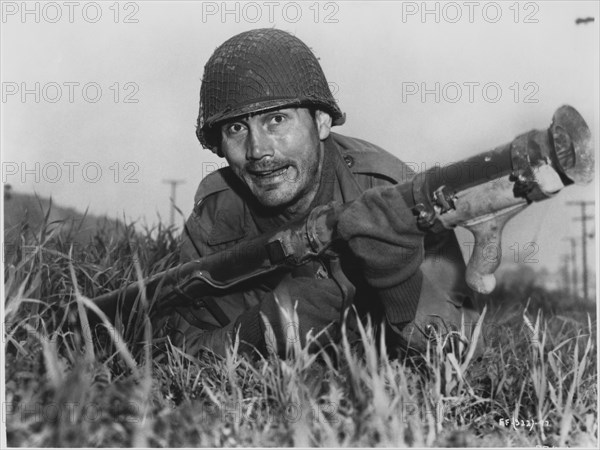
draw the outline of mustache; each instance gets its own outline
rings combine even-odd
[[[246,171],[255,172],[267,171],[271,171],[282,168],[286,166],[294,165],[292,161],[284,160],[272,160],[270,161],[261,161],[246,163],[244,167]]]

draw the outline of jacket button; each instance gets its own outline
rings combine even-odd
[[[345,157],[344,155],[344,160],[349,168],[351,168],[354,164],[354,160],[351,156],[347,155]]]

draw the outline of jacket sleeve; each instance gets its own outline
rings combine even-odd
[[[185,224],[181,239],[182,239],[180,251],[180,263],[184,263],[193,260],[198,259],[203,255],[202,248],[202,230],[199,223],[199,218],[194,210],[190,215]]]

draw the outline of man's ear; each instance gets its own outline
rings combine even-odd
[[[329,136],[332,123],[332,119],[330,115],[326,112],[319,110],[315,110],[315,120],[317,127],[319,135],[320,140],[325,140]]]

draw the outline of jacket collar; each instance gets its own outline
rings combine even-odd
[[[351,170],[354,163],[353,159],[343,155],[342,150],[334,138],[333,133],[325,140],[325,151],[334,157],[332,157],[335,174],[334,196],[332,200],[344,202],[343,203],[355,200],[362,192],[362,190],[355,178]]]

